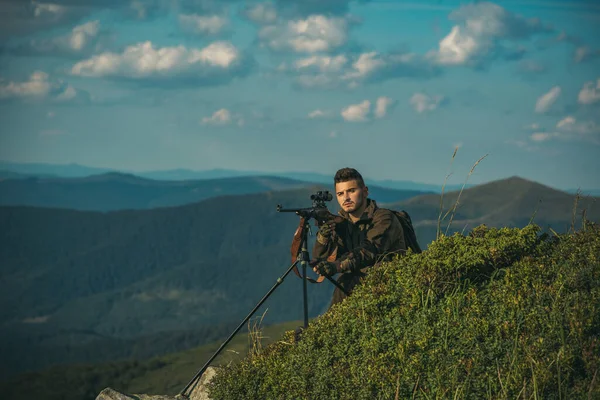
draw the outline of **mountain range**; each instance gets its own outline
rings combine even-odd
[[[330,185],[272,176],[250,176],[194,180],[173,181],[148,179],[129,174],[111,172],[83,177],[31,177],[15,179],[5,179],[0,181],[0,205],[21,205],[96,211],[106,211],[130,209],[150,209],[188,204],[214,197],[229,195],[242,195],[270,191],[277,191],[319,186],[321,190],[333,190]],[[392,189],[370,185],[369,190],[372,195],[384,202],[399,201],[425,193],[425,191]]]
[[[0,180],[10,178],[45,177],[86,177],[92,175],[99,175],[112,173],[133,175],[143,178],[157,180],[181,181],[215,179],[239,177],[249,177],[264,176],[285,178],[307,182],[332,185],[332,176],[320,173],[296,171],[276,172],[223,169],[196,170],[184,169],[177,169],[146,171],[132,171],[84,166],[76,163],[64,164],[34,163],[19,163],[4,161],[0,161]],[[365,180],[369,186],[372,185],[384,188],[441,193],[443,182],[439,184],[432,184],[405,180],[375,179],[365,176]],[[600,196],[600,187],[592,188],[554,188],[573,194],[580,190],[585,195]],[[444,187],[446,191],[460,190],[464,184],[457,184],[446,183]],[[463,186],[468,188],[476,185],[468,183]]]
[[[3,307],[0,311],[0,350],[8,367],[4,375],[63,362],[90,362],[133,356],[144,357],[181,349],[218,337],[243,318],[271,287],[292,262],[289,246],[299,219],[293,214],[276,213],[277,203],[290,208],[310,206],[310,194],[324,186],[293,187],[297,182],[285,180],[270,180],[262,192],[213,196],[187,204],[147,209],[123,209],[112,211],[90,211],[22,205],[0,206],[0,290]],[[525,226],[530,220],[545,228],[565,233],[574,221],[580,225],[582,209],[589,220],[600,222],[599,198],[585,197],[578,200],[574,216],[575,196],[519,177],[513,177],[457,191],[444,192],[443,214],[460,198],[448,234],[470,229],[482,223],[492,226]],[[440,203],[440,194],[393,191],[387,202],[373,195],[380,205],[409,211],[422,249],[436,238]],[[302,319],[301,279],[289,275],[258,312],[268,310],[265,324]],[[327,282],[320,285],[309,285],[309,316],[314,317],[326,309],[333,287]],[[90,182],[117,179],[133,185],[143,184],[147,180],[125,175],[101,175],[82,179]],[[440,225],[443,232],[450,219],[449,214]],[[174,338],[188,337],[178,344]],[[279,191],[268,185],[282,185]],[[195,333],[199,336],[196,340],[188,339]]]
[[[309,172],[296,171],[276,172],[222,169],[214,169],[199,171],[184,169],[179,169],[148,171],[129,171],[85,166],[73,163],[69,164],[19,163],[0,161],[0,179],[12,178],[43,177],[84,178],[92,175],[115,174],[121,174],[134,175],[141,178],[163,181],[188,181],[242,177],[270,176],[320,184],[332,185],[333,179],[331,175]],[[366,184],[392,189],[431,192],[440,192],[442,184],[438,185],[416,182],[408,180],[384,180],[372,179],[365,176]],[[446,190],[460,189],[463,184],[446,184]],[[467,183],[466,187],[472,186]]]

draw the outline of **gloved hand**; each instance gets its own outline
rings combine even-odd
[[[340,263],[336,261],[337,262],[331,262],[323,260],[318,262],[313,269],[314,269],[314,271],[323,276],[331,276],[339,272],[340,272]]]
[[[326,223],[322,225],[321,225],[318,232],[317,233],[317,239],[321,244],[326,245],[329,241],[332,235],[334,229],[333,227],[334,223]]]

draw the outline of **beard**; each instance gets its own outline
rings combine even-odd
[[[347,203],[343,203],[342,207],[344,210],[345,211],[351,213],[356,211],[361,208],[364,201],[364,199],[358,199],[357,202],[352,202],[348,205]]]

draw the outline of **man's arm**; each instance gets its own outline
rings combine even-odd
[[[363,268],[372,266],[377,262],[380,257],[387,253],[396,252],[399,250],[406,250],[406,244],[402,227],[396,216],[390,211],[385,209],[381,209],[375,213],[373,220],[373,227],[367,231],[366,240],[358,247],[344,255],[339,259],[341,272],[356,272]]]
[[[333,230],[330,225],[326,227],[322,225],[317,233],[315,243],[313,247],[313,258],[321,260],[327,259],[334,249],[336,243],[332,236]]]

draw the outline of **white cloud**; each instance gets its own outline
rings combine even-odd
[[[566,133],[586,136],[587,135],[600,133],[600,127],[593,121],[578,122],[575,118],[571,116],[567,116],[561,120],[557,123],[556,128],[560,131]]]
[[[312,68],[322,72],[337,72],[341,70],[346,64],[348,60],[346,56],[342,55],[334,56],[329,56],[315,55],[305,58],[299,59],[294,62],[294,66],[296,70],[301,70],[308,69]]]
[[[479,36],[497,37],[507,39],[525,39],[536,33],[550,30],[541,25],[539,19],[535,18],[527,19],[519,15],[510,12],[498,5],[490,2],[478,2],[461,6],[461,7],[450,14],[450,19],[464,23],[465,27],[473,34]]]
[[[98,36],[99,30],[99,20],[94,20],[81,25],[74,27],[68,39],[69,44],[71,49],[78,51],[82,50],[93,39]]]
[[[449,18],[459,23],[452,27],[450,33],[439,42],[438,49],[431,51],[427,54],[428,58],[442,65],[477,65],[494,56],[502,55],[508,58],[516,58],[523,53],[523,49],[507,47],[507,43],[528,38],[537,33],[552,31],[542,25],[537,18],[528,19],[510,12],[498,5],[490,2],[478,2],[461,6],[450,14]]]
[[[552,137],[556,137],[559,136],[558,133],[554,132],[536,132],[532,134],[531,133],[530,137],[532,141],[539,142],[546,141],[552,138]]]
[[[93,4],[88,4],[91,0],[86,1],[85,4],[75,4],[73,1],[57,0],[49,2],[40,2],[28,0],[2,0],[0,3],[0,37],[5,38],[26,35],[39,31],[48,30],[60,26],[65,27],[70,26],[89,14],[93,8]]]
[[[600,146],[600,126],[594,121],[590,120],[581,122],[572,116],[567,116],[557,122],[553,131],[542,131],[533,133],[530,137],[531,140],[538,142],[547,141],[555,138],[557,139],[569,141],[574,140],[586,141]]]
[[[559,86],[555,86],[549,91],[538,98],[536,102],[535,108],[535,112],[539,113],[543,113],[547,112],[550,108],[556,101],[561,93],[561,89]]]
[[[354,70],[346,74],[343,78],[346,79],[350,79],[363,78],[381,67],[385,66],[385,61],[381,58],[377,52],[370,52],[368,53],[362,53],[358,58],[352,65]]]
[[[223,108],[214,112],[210,117],[206,117],[202,118],[202,124],[217,125],[226,125],[231,123],[233,118],[231,112],[227,109]]]
[[[437,54],[433,53],[437,58],[437,62],[444,65],[460,65],[465,64],[480,53],[487,52],[491,45],[488,41],[477,37],[467,32],[459,26],[454,26],[449,34],[440,41]]]
[[[432,111],[438,108],[441,103],[444,99],[444,96],[440,95],[429,96],[423,93],[414,93],[409,102],[418,113],[422,113],[428,111]]]
[[[246,8],[245,13],[248,19],[259,24],[267,24],[274,23],[277,19],[277,12],[273,4],[269,2],[263,2],[250,7]]]
[[[439,71],[424,59],[413,53],[387,53],[369,52],[360,54],[352,64],[349,70],[341,76],[341,79],[355,86],[362,82],[375,82],[398,77],[427,77],[435,75]]]
[[[175,76],[186,72],[195,77],[200,76],[209,69],[226,70],[234,66],[240,58],[240,54],[236,47],[228,42],[215,42],[202,49],[189,49],[183,46],[155,48],[151,41],[147,41],[126,48],[122,53],[105,52],[94,56],[86,60],[77,63],[71,68],[71,73],[75,75],[94,77],[110,76],[115,77],[141,78]]]
[[[580,63],[592,60],[600,56],[600,50],[592,50],[589,46],[580,46],[575,49],[574,56],[574,63]]]
[[[206,16],[195,14],[186,15],[188,14],[180,14],[179,19],[180,23],[185,30],[198,34],[205,35],[216,35],[226,28],[230,24],[227,18],[217,15]]]
[[[21,55],[48,55],[56,57],[59,56],[79,56],[99,49],[109,38],[108,31],[101,31],[99,20],[93,20],[76,26],[72,28],[71,32],[59,36],[38,38],[31,39],[26,42],[6,46],[5,51],[10,54]]]
[[[591,81],[584,83],[583,87],[580,91],[578,95],[578,103],[587,105],[595,103],[600,101],[600,78],[598,78],[595,85],[593,81]]]
[[[328,111],[324,111],[319,109],[316,109],[308,114],[308,118],[312,119],[319,118],[323,118],[328,117],[332,114]]]
[[[0,100],[44,100],[61,103],[71,102],[77,100],[89,99],[87,92],[82,92],[77,90],[69,84],[59,80],[51,80],[49,76],[46,72],[38,70],[32,73],[27,81],[21,82],[16,82],[12,81],[7,83],[0,82]],[[50,119],[54,116],[53,112],[46,114]]]
[[[327,17],[323,15],[311,15],[305,19],[292,20],[285,23],[281,23],[265,26],[260,29],[258,35],[262,43],[273,50],[290,50],[300,53],[313,53],[317,52],[330,51],[345,44],[347,40],[349,25],[348,21],[344,18],[340,17]]]
[[[236,125],[239,127],[248,126],[253,126],[259,129],[263,129],[265,126],[273,121],[271,116],[267,113],[263,111],[257,110],[248,111],[243,113],[231,111],[230,109],[224,108],[220,108],[211,114],[200,119],[199,123],[203,125],[220,126],[229,126]]]
[[[379,97],[376,101],[375,110],[375,115],[377,118],[381,118],[385,116],[386,115],[389,108],[393,103],[392,99],[388,97],[382,96],[383,97]]]
[[[32,5],[34,6],[33,10],[33,14],[35,18],[54,18],[63,14],[66,13],[67,9],[66,7],[60,5],[49,3],[42,3],[31,1]]]
[[[371,103],[369,100],[365,100],[358,104],[349,105],[349,106],[345,108],[341,111],[341,115],[343,119],[349,122],[362,122],[367,121],[367,117],[370,111]]]
[[[540,130],[540,125],[537,123],[533,123],[528,125],[523,126],[523,129],[527,130],[536,131]]]
[[[30,77],[29,81],[21,82],[9,82],[8,84],[0,86],[0,99],[13,98],[22,98],[29,97],[40,98],[45,97],[49,94],[52,87],[51,83],[48,80],[48,74],[42,71],[35,71]]]
[[[305,88],[322,87],[334,88],[344,85],[349,88],[353,89],[364,83],[379,82],[400,77],[428,77],[436,75],[440,72],[438,68],[427,62],[424,58],[412,53],[380,53],[372,51],[359,54],[342,54],[333,56],[327,55],[314,55],[298,59],[290,64],[283,63],[278,66],[277,71],[293,75],[296,84]]]
[[[77,96],[77,92],[75,88],[74,89],[71,85],[67,85],[63,91],[56,96],[56,100],[61,102],[68,101],[73,99]]]
[[[531,146],[531,142],[524,140],[508,140],[504,142],[506,143],[515,145],[518,147],[525,150],[526,151],[531,152],[539,150],[538,146]],[[529,138],[532,140],[534,139]]]

